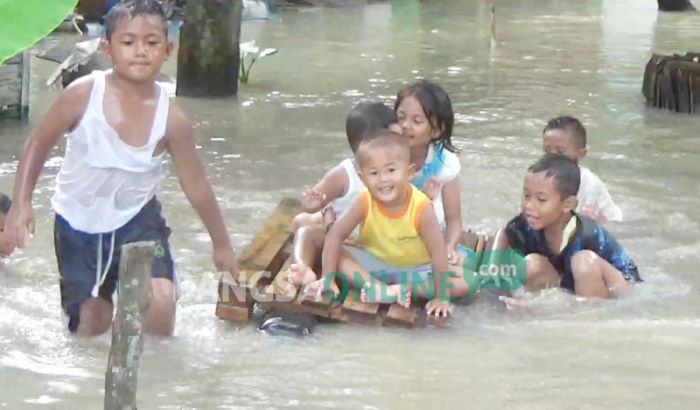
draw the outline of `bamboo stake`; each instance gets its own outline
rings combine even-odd
[[[122,246],[121,260],[119,268],[119,292],[117,306],[117,311],[112,330],[112,341],[105,381],[105,394],[104,409],[113,410],[136,409],[136,398],[138,369],[143,348],[142,322],[149,305],[151,270],[155,246],[154,242],[137,242]]]

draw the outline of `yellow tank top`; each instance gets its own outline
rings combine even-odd
[[[430,263],[431,257],[419,233],[420,218],[426,206],[430,203],[430,199],[413,185],[409,185],[407,201],[403,209],[393,212],[383,207],[381,203],[374,200],[367,189],[360,193],[365,214],[356,243],[360,245],[384,262],[398,266],[411,266]]]

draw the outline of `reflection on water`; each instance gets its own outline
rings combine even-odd
[[[450,329],[412,331],[327,325],[307,339],[276,338],[218,321],[213,315],[217,276],[209,259],[209,239],[171,174],[160,193],[167,219],[174,231],[172,246],[183,289],[175,338],[147,341],[138,399],[143,408],[267,408],[271,407],[390,408],[482,407],[551,408],[589,407],[658,408],[696,407],[700,374],[700,306],[698,270],[700,212],[697,207],[700,118],[646,109],[640,92],[643,67],[652,52],[686,52],[700,44],[700,20],[693,14],[658,14],[653,2],[622,0],[497,2],[497,42],[490,46],[490,1],[445,0],[438,2],[397,1],[352,8],[288,10],[278,20],[245,23],[242,36],[281,51],[256,65],[238,100],[182,100],[194,120],[200,148],[236,244],[242,246],[283,195],[296,195],[348,154],[343,125],[349,107],[366,98],[391,102],[398,88],[422,76],[439,81],[450,93],[456,109],[456,145],[461,148],[463,213],[466,225],[491,232],[511,217],[517,205],[523,170],[540,154],[540,132],[547,118],[566,112],[580,117],[590,130],[588,163],[606,182],[628,221],[611,227],[640,265],[647,282],[630,299],[596,304],[554,292],[535,299],[527,311],[509,312],[489,298],[459,309]],[[72,339],[64,330],[52,242],[52,217],[48,200],[63,149],[57,148],[40,180],[34,202],[38,228],[31,246],[4,262],[0,270],[0,407],[95,408],[101,406],[109,337],[85,341]],[[0,190],[10,192],[18,152],[30,128],[13,122],[0,124]],[[34,59],[32,125],[57,93],[40,85],[55,65]],[[169,61],[165,71],[174,75],[175,61]]]

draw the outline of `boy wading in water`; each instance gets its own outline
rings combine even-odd
[[[195,148],[192,124],[180,108],[154,79],[173,48],[167,39],[167,23],[159,3],[154,0],[120,2],[105,18],[106,37],[102,49],[113,62],[113,69],[106,72],[98,71],[76,82],[62,92],[27,140],[20,158],[14,189],[14,203],[8,215],[6,230],[11,246],[24,246],[28,232],[34,229],[34,218],[31,202],[33,191],[47,155],[63,135],[68,133],[64,160],[56,180],[56,190],[51,202],[55,210],[55,248],[60,275],[62,305],[69,318],[69,330],[83,336],[97,335],[109,329],[112,319],[112,295],[117,285],[117,272],[123,244],[140,241],[156,241],[152,274],[150,307],[144,320],[144,331],[168,336],[174,329],[176,293],[174,283],[174,269],[168,241],[170,231],[160,213],[161,205],[154,195],[165,174],[163,162],[166,150],[171,154],[183,191],[205,225],[213,242],[213,260],[218,270],[237,274],[237,261],[218,205]]]

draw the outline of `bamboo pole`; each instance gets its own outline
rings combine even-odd
[[[119,273],[119,290],[116,315],[112,329],[112,341],[105,381],[105,394],[104,409],[113,410],[136,409],[136,398],[138,371],[143,345],[142,322],[149,305],[151,270],[155,246],[154,242],[137,242],[123,245]]]

